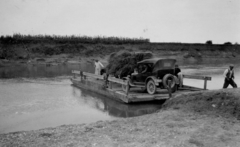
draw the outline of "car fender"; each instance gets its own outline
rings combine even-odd
[[[162,80],[161,79],[157,79],[155,76],[152,76],[148,77],[145,81],[146,85],[147,83],[151,78],[153,80],[156,86],[160,85],[158,84],[162,82]]]

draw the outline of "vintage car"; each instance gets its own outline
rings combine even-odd
[[[176,74],[175,68],[176,60],[174,59],[156,58],[152,58],[154,59],[148,59],[141,61],[137,63],[137,67],[138,73],[134,73],[131,75],[122,79],[127,80],[128,80],[129,84],[129,86],[122,85],[122,89],[125,91],[130,90],[126,88],[137,87],[138,87],[145,91],[146,91],[150,94],[155,94],[157,89],[158,88],[165,89],[169,89],[168,86],[169,82],[171,82],[170,84],[170,88],[173,93],[176,89],[176,85],[180,83],[177,77],[177,72]]]

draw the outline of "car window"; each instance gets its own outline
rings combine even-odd
[[[154,68],[153,72],[158,70],[165,69],[172,69],[176,66],[175,65],[176,60],[172,60],[168,59],[170,60],[161,60],[157,62]]]
[[[164,62],[163,65],[163,67],[167,67],[171,68],[172,64],[168,62]]]

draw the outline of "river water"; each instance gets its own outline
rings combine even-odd
[[[161,108],[162,101],[145,103],[132,104],[128,105],[102,96],[88,91],[82,90],[71,85],[71,81],[69,79],[71,75],[71,70],[76,69],[80,69],[90,72],[94,71],[91,64],[84,64],[80,65],[76,64],[67,64],[48,67],[44,65],[20,65],[12,67],[8,67],[0,68],[0,134],[9,132],[33,130],[49,127],[55,127],[60,125],[89,123],[106,120],[112,120],[124,117],[133,117],[155,112]],[[209,61],[199,61],[190,60],[182,62],[178,62],[184,74],[201,75],[211,76],[212,80],[208,82],[207,89],[221,89],[223,84],[223,71],[231,64],[235,64],[236,84],[240,84],[240,61],[217,61],[213,60]],[[197,80],[184,79],[184,84],[203,88],[203,81]]]

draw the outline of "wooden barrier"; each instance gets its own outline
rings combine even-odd
[[[206,76],[202,76],[190,75],[183,75],[183,78],[193,79],[204,80],[204,90],[208,89],[207,88],[207,82],[208,80],[211,81],[211,77]]]
[[[102,75],[98,75],[86,72],[76,71],[78,70],[73,70],[72,72],[75,76],[77,74],[81,76],[81,78],[85,76],[86,77],[90,77],[98,79],[104,79]]]
[[[108,81],[120,84],[124,85],[128,85],[128,82],[124,81],[124,80],[112,77],[108,77]]]
[[[104,76],[102,75],[98,75],[90,73],[78,71],[77,70],[73,70],[72,73],[74,74],[74,78],[76,78],[76,75],[80,75],[82,80],[83,76],[88,77],[94,78],[98,79],[107,80],[109,83],[109,88],[112,89],[112,83],[117,83],[119,84],[128,86],[128,81],[127,81],[113,77],[109,77],[106,79],[104,79]]]

